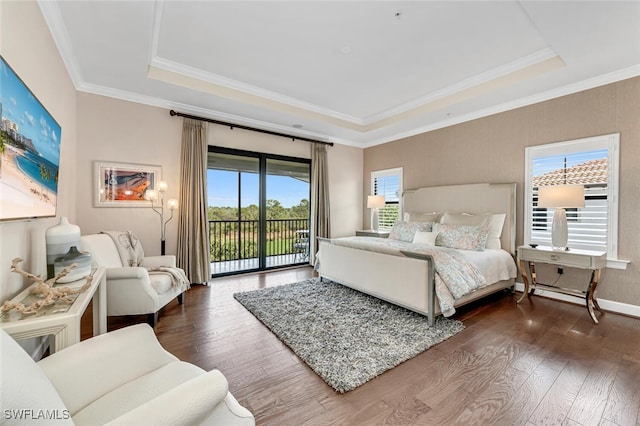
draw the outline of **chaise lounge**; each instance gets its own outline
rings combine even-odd
[[[242,407],[228,390],[227,380],[219,370],[206,371],[192,364],[181,361],[161,347],[151,327],[146,324],[138,324],[101,335],[75,344],[36,363],[6,332],[0,330],[0,375],[2,379],[0,402],[3,418],[2,424],[6,424],[131,425],[196,425],[207,424],[230,425],[255,425],[254,417],[246,408]]]

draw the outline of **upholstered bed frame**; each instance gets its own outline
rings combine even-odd
[[[322,277],[428,316],[430,324],[434,324],[435,316],[441,313],[435,297],[435,277],[432,259],[427,255],[420,255],[409,252],[403,252],[405,257],[373,252],[332,244],[331,239],[320,239],[319,251],[320,255],[319,273]],[[516,183],[493,184],[489,183],[474,184],[431,187],[426,187],[405,191],[403,195],[403,212],[424,213],[451,211],[474,214],[493,213],[502,213],[506,215],[500,239],[502,248],[515,256]],[[481,288],[457,300],[454,306],[460,306],[506,288],[513,287],[514,279],[496,282]]]

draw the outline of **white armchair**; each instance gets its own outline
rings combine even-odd
[[[115,316],[148,314],[148,320],[152,327],[156,324],[158,317],[158,311],[174,298],[178,298],[178,303],[182,305],[184,288],[173,286],[170,276],[163,274],[150,274],[146,268],[163,267],[176,268],[176,257],[171,255],[159,256],[145,256],[141,267],[131,267],[123,265],[117,248],[112,238],[106,234],[93,234],[81,236],[81,250],[91,253],[93,266],[101,266],[106,268],[107,294],[107,316]]]
[[[230,425],[255,425],[255,419],[247,409],[241,406],[228,390],[228,382],[219,370],[206,371],[190,363],[182,362],[163,348],[159,343],[151,327],[146,324],[138,324],[101,335],[71,346],[36,363],[6,332],[0,330],[0,371],[2,379],[0,394],[0,407],[7,424],[132,425],[196,425],[207,424]]]

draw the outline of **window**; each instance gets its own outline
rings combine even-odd
[[[551,226],[554,210],[537,207],[539,186],[566,184],[577,184],[585,186],[585,208],[567,209],[567,214],[569,233],[569,246],[573,248],[606,251],[610,260],[617,260],[618,172],[619,168],[619,134],[607,135],[526,148],[525,155],[526,166],[525,185],[525,243],[538,243],[544,245],[551,245]]]
[[[402,208],[402,178],[403,168],[395,168],[391,169],[371,172],[371,183],[372,187],[371,192],[372,195],[383,195],[385,198],[385,207],[379,209],[378,218],[378,230],[391,230],[394,223],[400,219]]]

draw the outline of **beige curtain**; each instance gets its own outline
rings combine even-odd
[[[330,214],[329,191],[328,172],[327,149],[327,145],[317,143],[313,143],[311,149],[311,161],[312,165],[311,182],[311,235],[313,243],[311,252],[310,261],[313,259],[318,247],[318,242],[316,237],[330,238]]]
[[[181,187],[179,203],[178,245],[177,254],[177,265],[184,270],[191,283],[206,283],[210,278],[209,239],[207,209],[206,177],[207,173],[207,154],[208,150],[206,134],[207,124],[201,121],[185,118],[183,122],[180,177]]]

